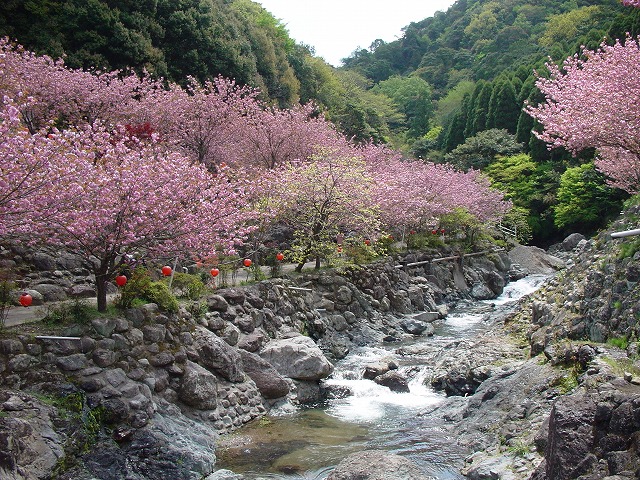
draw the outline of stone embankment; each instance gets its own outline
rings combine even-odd
[[[615,480],[640,478],[640,352],[638,346],[638,318],[640,293],[637,240],[613,240],[604,232],[591,240],[575,234],[549,250],[567,262],[567,267],[521,304],[513,313],[498,321],[485,337],[477,340],[472,348],[462,346],[439,361],[455,365],[443,372],[443,384],[456,386],[461,364],[454,357],[465,358],[470,367],[463,372],[480,372],[469,376],[479,380],[471,385],[470,399],[454,402],[442,413],[452,419],[460,439],[466,439],[477,453],[470,456],[463,472],[470,479],[593,480]],[[509,336],[518,342],[521,356],[514,355],[495,363],[497,349],[487,357],[484,352],[494,340]],[[640,209],[632,208],[611,227],[611,232],[636,228]],[[494,375],[484,375],[481,367],[492,366]]]
[[[248,287],[221,289],[206,297],[206,311],[196,316],[185,308],[170,316],[152,304],[128,310],[115,318],[103,318],[57,330],[54,335],[15,328],[5,330],[0,337],[0,477],[9,479],[58,478],[78,479],[101,478],[214,478],[216,436],[233,430],[264,414],[277,402],[314,403],[322,399],[321,380],[332,372],[332,362],[345,356],[354,345],[391,342],[431,332],[429,321],[446,316],[448,306],[465,297],[486,298],[499,294],[511,275],[521,275],[503,251],[465,261],[428,263],[409,269],[396,268],[397,264],[425,261],[428,257],[417,255],[352,270],[343,275],[327,272],[305,274],[294,279],[272,279]],[[69,257],[68,271],[50,254],[42,254],[35,270],[25,275],[32,282],[21,286],[42,293],[43,300],[61,299],[43,292],[75,291],[73,285],[90,285],[89,271]],[[389,385],[402,385],[402,380],[389,375]],[[426,310],[434,313],[424,316],[415,315]],[[3,250],[5,267],[9,255]]]

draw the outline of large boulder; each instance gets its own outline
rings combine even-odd
[[[181,400],[188,405],[203,410],[212,410],[216,408],[217,404],[217,386],[218,384],[216,376],[204,368],[193,362],[187,362],[187,367],[182,378],[179,394]]]
[[[327,480],[423,480],[427,477],[414,462],[408,459],[392,453],[380,451],[363,451],[349,455],[328,475]]]
[[[203,327],[198,326],[194,334],[194,341],[193,346],[199,357],[199,363],[212,372],[217,374],[232,382],[244,382],[244,373],[242,369],[242,363],[240,355],[237,350],[230,346],[222,339],[207,329]]]
[[[283,397],[289,393],[290,389],[289,383],[280,375],[270,363],[253,353],[243,350],[239,350],[241,355],[244,369],[246,373],[255,383],[258,389],[263,396],[268,399],[273,399]]]
[[[301,380],[319,380],[328,376],[333,370],[333,365],[329,362],[320,349],[311,338],[300,335],[295,337],[274,340],[265,345],[260,352],[260,356],[272,365],[282,375],[289,378]]]
[[[23,393],[3,391],[0,395],[0,408],[4,414],[0,419],[0,466],[0,479],[29,479],[50,478],[49,474],[64,455],[64,451],[62,447],[64,440],[55,431],[53,422],[54,414],[54,409]]]

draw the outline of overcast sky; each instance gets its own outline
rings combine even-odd
[[[327,62],[338,67],[341,59],[347,57],[358,48],[368,48],[374,40],[379,39],[390,42],[401,36],[403,27],[431,16],[437,11],[446,11],[456,0],[255,0],[286,25],[291,37],[297,41],[315,47],[316,56],[323,57]]]

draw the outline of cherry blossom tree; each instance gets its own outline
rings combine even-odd
[[[639,7],[640,9],[640,0],[622,0],[623,5],[628,6]]]
[[[147,96],[164,90],[163,82],[146,77],[140,78],[133,73],[96,71],[92,72],[67,68],[62,60],[54,60],[46,56],[39,56],[17,45],[13,45],[6,39],[0,39],[0,93],[15,99],[28,98],[29,102],[20,102],[20,112],[23,121],[32,134],[53,122],[58,127],[78,126],[84,124],[91,124],[97,120],[109,125],[130,123],[140,109],[140,101]]]
[[[316,268],[320,268],[320,260],[334,254],[336,247],[335,240],[338,233],[374,238],[379,232],[378,210],[372,202],[373,179],[366,173],[364,162],[356,157],[344,157],[331,150],[322,150],[313,157],[311,162],[296,162],[289,164],[274,185],[281,203],[277,219],[291,226],[294,231],[294,240],[292,245],[293,259],[298,263],[297,268],[299,272],[309,258],[316,258]]]
[[[537,135],[552,147],[565,147],[574,154],[589,148],[595,148],[597,152],[596,166],[609,177],[611,185],[633,193],[640,191],[640,115],[637,110],[640,103],[640,47],[637,40],[628,37],[625,41],[617,41],[612,45],[602,44],[597,51],[585,50],[565,60],[561,67],[550,63],[546,64],[550,74],[549,78],[539,76],[536,85],[546,97],[546,101],[538,106],[526,106],[526,111],[543,125],[544,131]],[[638,2],[625,2],[631,6]]]
[[[450,165],[403,159],[401,155],[385,147],[369,145],[362,148],[361,152],[365,159],[368,171],[375,181],[372,196],[373,201],[379,206],[382,221],[386,228],[398,231],[401,235],[408,229],[432,228],[437,225],[442,217],[458,209],[463,209],[483,223],[495,222],[510,209],[510,203],[503,200],[503,193],[491,188],[488,180],[477,171],[459,172]]]
[[[205,165],[214,172],[221,163],[239,165],[240,145],[240,134],[246,131],[247,118],[261,111],[262,105],[258,99],[258,91],[248,87],[243,87],[228,79],[219,77],[202,85],[192,79],[186,89],[173,85],[165,91],[146,96],[141,102],[140,112],[137,116],[139,122],[150,124],[161,134],[164,140],[171,143],[194,161]]]
[[[49,184],[30,195],[30,204],[35,215],[31,222],[12,226],[11,234],[29,234],[32,240],[62,246],[93,262],[98,298],[98,310],[106,309],[106,282],[118,272],[127,255],[137,254],[159,257],[210,255],[222,251],[231,252],[242,243],[252,228],[249,224],[253,214],[243,208],[248,192],[246,186],[230,180],[221,173],[213,175],[203,166],[157,143],[131,145],[131,138],[121,132],[112,133],[96,125],[79,131],[50,134],[46,139],[56,143],[61,135],[66,142],[65,150],[56,157],[44,159],[66,175],[64,184]]]
[[[334,126],[326,120],[312,103],[304,105],[298,105],[286,110],[271,108],[264,108],[254,112],[247,117],[244,131],[238,131],[235,136],[238,143],[237,162],[244,165],[260,166],[268,170],[278,165],[283,165],[296,160],[306,160],[313,156],[318,147],[329,148],[336,152],[348,153],[350,147],[345,137],[335,130]]]

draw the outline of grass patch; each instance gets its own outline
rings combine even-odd
[[[623,337],[612,337],[607,339],[606,344],[610,346],[619,348],[625,350],[626,350],[629,345],[629,341],[627,337],[625,336],[621,336]]]
[[[115,306],[109,305],[106,312],[99,312],[96,307],[85,300],[77,299],[67,301],[47,306],[46,314],[42,321],[44,324],[49,326],[79,324],[84,325],[89,324],[93,319],[101,317],[113,317],[119,315]]]
[[[614,374],[618,376],[622,376],[626,373],[630,373],[634,376],[640,376],[640,367],[636,366],[633,360],[628,358],[620,359],[614,359],[610,357],[602,357],[602,359],[606,364],[610,366]]]

